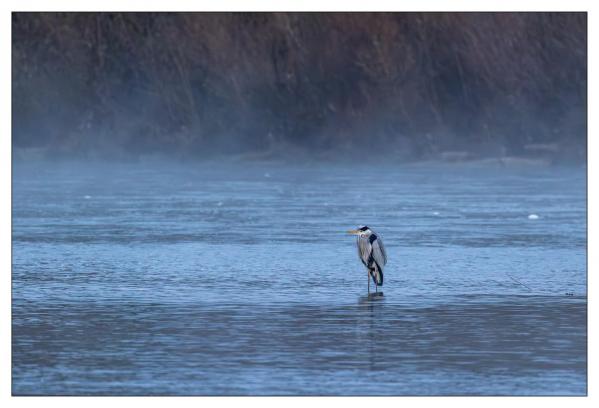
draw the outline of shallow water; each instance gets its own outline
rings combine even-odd
[[[145,164],[122,165],[16,164],[13,170],[13,256],[12,389],[14,394],[48,394],[325,395],[581,395],[586,393],[586,181],[583,169],[551,168],[508,169],[457,165],[382,166],[239,164]],[[343,231],[366,223],[383,237],[389,256],[382,298],[366,299],[366,274],[356,255],[355,240]]]

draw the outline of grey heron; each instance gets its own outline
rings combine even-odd
[[[353,235],[357,235],[357,242],[358,254],[362,262],[367,269],[368,275],[368,293],[370,293],[370,278],[372,278],[375,285],[375,291],[378,291],[378,286],[383,286],[383,268],[385,267],[387,260],[387,256],[381,237],[379,236],[367,226],[363,226],[355,230],[353,230],[347,232]]]

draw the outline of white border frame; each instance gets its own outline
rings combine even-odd
[[[593,233],[599,225],[592,209],[597,209],[598,193],[593,182],[596,178],[597,168],[593,159],[597,157],[597,148],[593,137],[596,127],[593,115],[588,114],[588,262],[587,266],[588,302],[588,387],[589,397],[361,397],[298,397],[292,398],[274,397],[112,397],[95,398],[77,397],[11,397],[11,194],[11,11],[18,11],[588,11],[588,112],[594,112],[595,105],[593,96],[597,95],[596,72],[597,29],[596,2],[573,0],[567,1],[545,0],[505,0],[498,2],[465,0],[455,1],[424,0],[408,2],[386,0],[308,0],[293,2],[286,0],[254,0],[250,2],[237,0],[206,1],[176,0],[161,1],[155,0],[137,1],[115,0],[97,1],[55,0],[51,2],[38,0],[9,1],[1,2],[0,27],[0,44],[3,60],[0,66],[0,75],[2,79],[2,136],[0,140],[0,184],[3,194],[0,215],[3,227],[0,236],[2,275],[1,283],[2,309],[2,327],[0,341],[3,362],[0,372],[0,387],[3,406],[11,405],[22,406],[34,405],[69,407],[142,404],[147,407],[153,407],[174,404],[185,406],[218,406],[230,404],[244,406],[279,407],[283,404],[290,407],[299,407],[306,404],[324,406],[338,403],[348,407],[372,404],[379,406],[395,406],[399,404],[419,407],[437,403],[444,406],[455,404],[465,408],[485,406],[498,407],[507,404],[521,406],[539,403],[545,407],[598,404],[592,384],[596,383],[597,354],[591,346],[597,343],[596,328],[592,323],[596,308],[597,289],[591,274],[597,267],[597,236]]]

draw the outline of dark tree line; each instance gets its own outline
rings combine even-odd
[[[291,150],[342,152],[364,151],[381,142],[386,154],[427,158],[448,150],[473,150],[493,155],[525,154],[532,145],[546,145],[580,159],[586,154],[586,13],[14,13],[12,62],[13,147],[46,147],[50,152],[80,155],[164,152],[195,155],[252,151],[276,153]]]

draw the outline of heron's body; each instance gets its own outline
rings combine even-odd
[[[367,269],[369,279],[372,278],[376,289],[383,284],[383,270],[387,261],[387,255],[381,238],[369,228],[365,226],[349,232],[356,235],[357,235],[357,242],[358,254],[362,262]]]

